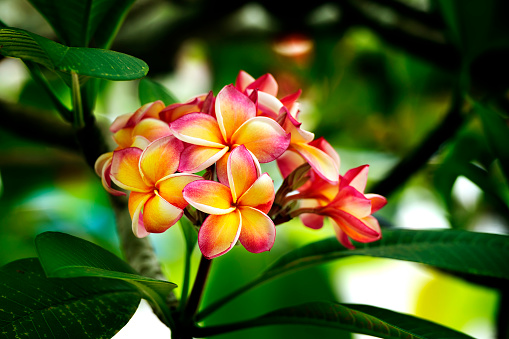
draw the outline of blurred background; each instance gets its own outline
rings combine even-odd
[[[326,138],[341,155],[341,171],[370,163],[368,191],[385,195],[390,203],[376,215],[385,227],[424,228],[460,228],[472,231],[508,234],[509,224],[507,181],[489,149],[479,117],[462,95],[494,105],[507,117],[509,103],[508,82],[509,23],[502,17],[508,8],[506,1],[454,1],[412,0],[312,1],[303,3],[268,1],[215,2],[196,0],[136,0],[111,48],[141,58],[150,66],[148,77],[166,86],[181,102],[212,89],[215,94],[225,85],[233,82],[241,69],[256,78],[270,72],[279,83],[279,98],[302,88],[300,119],[304,128]],[[69,233],[92,241],[120,255],[114,215],[106,192],[70,138],[67,126],[55,113],[51,102],[18,59],[0,58],[0,248],[0,265],[21,258],[35,256],[34,236],[49,230]],[[211,324],[244,319],[271,309],[312,300],[335,300],[341,302],[370,304],[422,317],[480,338],[507,338],[508,297],[488,281],[475,281],[407,262],[353,257],[293,274],[259,287],[220,310],[207,321]],[[298,220],[277,227],[276,243],[270,253],[252,254],[239,247],[215,260],[203,303],[210,302],[250,280],[281,255],[298,246],[334,235],[329,224],[319,231],[306,229]],[[135,111],[139,107],[138,82],[104,82],[95,110],[98,121],[106,126],[118,115]],[[164,234],[150,236],[169,280],[181,285],[185,249],[180,227],[173,227]],[[52,29],[26,0],[0,0],[0,19],[7,24],[57,40]],[[272,326],[220,336],[226,338],[318,337],[351,338],[350,334],[309,327]],[[169,337],[163,326],[147,325],[150,308],[143,306],[133,320],[143,332],[125,328],[116,337],[133,338],[143,335],[153,338]],[[43,125],[35,127],[15,110],[35,112],[43,121],[60,123],[52,138],[47,138]],[[50,83],[70,106],[70,95],[62,81],[48,74]],[[282,182],[276,167],[265,166],[278,185]],[[195,250],[193,273],[200,256]]]

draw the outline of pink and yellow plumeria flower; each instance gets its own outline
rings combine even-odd
[[[193,113],[185,115],[173,122],[170,127],[174,135],[190,145],[183,151],[179,168],[180,172],[190,172],[194,173],[203,170],[217,162],[217,173],[221,182],[226,183],[226,164],[230,151],[243,144],[259,162],[266,163],[274,160],[286,150],[290,141],[290,137],[277,122],[269,118],[256,116],[256,106],[251,100],[232,85],[228,85],[221,90],[215,99],[215,112],[217,119],[210,115],[202,113]]]
[[[294,169],[304,162],[308,162],[317,173],[323,178],[333,183],[337,182],[339,174],[340,161],[338,155],[328,143],[323,139],[318,142],[313,143],[314,137],[313,133],[301,129],[301,124],[296,119],[298,112],[298,105],[297,100],[301,93],[300,90],[280,100],[276,98],[278,90],[278,84],[272,75],[268,73],[255,80],[252,76],[241,70],[236,78],[236,87],[247,95],[250,95],[250,99],[255,99],[258,105],[258,115],[266,116],[278,121],[285,131],[291,134],[291,139],[289,149],[293,154],[287,151],[283,157],[278,158],[278,164],[282,170],[283,177],[285,177],[290,173],[285,170],[291,167]]]
[[[184,199],[197,209],[206,213],[210,214],[201,226],[198,237],[199,248],[204,256],[210,259],[221,255],[229,251],[238,240],[249,252],[256,253],[270,250],[274,244],[275,236],[275,226],[272,220],[267,216],[275,197],[273,182],[267,173],[260,175],[256,161],[245,146],[238,146],[230,153],[227,163],[227,170],[228,186],[214,181],[202,180],[194,181],[185,187],[183,193]]]
[[[110,127],[110,131],[114,133],[113,138],[117,144],[119,149],[130,147],[133,143],[136,136],[143,136],[150,142],[164,136],[171,135],[168,123],[165,122],[159,119],[159,114],[165,107],[163,102],[159,100],[154,102],[145,104],[132,114],[125,114],[117,117]]]
[[[117,150],[129,147],[135,147],[143,149],[151,142],[165,136],[172,135],[168,124],[158,119],[159,113],[164,107],[163,101],[156,101],[144,105],[133,113],[130,113],[119,116],[111,125],[110,130],[114,133],[113,138],[117,144]],[[101,155],[96,161],[95,166],[95,171],[101,178],[103,187],[111,194],[117,196],[126,194],[111,187],[110,173],[112,160],[113,152],[109,152]]]
[[[144,150],[136,147],[131,147],[114,151],[111,166],[111,178],[116,185],[130,192],[128,204],[129,210],[132,220],[133,233],[138,237],[143,237],[151,233],[160,233],[165,231],[179,220],[183,214],[183,210],[188,204],[182,196],[182,190],[188,183],[203,178],[196,175],[181,173],[176,173],[179,163],[180,155],[184,147],[181,141],[172,136],[167,136],[151,142]]]
[[[337,237],[341,244],[350,249],[354,248],[349,238],[364,243],[376,241],[381,238],[381,230],[377,220],[371,214],[383,207],[387,202],[385,197],[375,194],[364,194],[369,168],[368,164],[350,170],[343,176],[339,177],[339,184],[332,184],[319,177],[314,178],[299,190],[299,193],[289,198],[293,200],[300,199],[300,207],[302,211],[312,211],[312,213],[305,213],[300,215],[302,222],[308,227],[316,229],[323,227],[323,217],[329,217]]]

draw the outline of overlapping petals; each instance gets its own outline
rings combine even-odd
[[[309,163],[313,169],[319,176],[333,184],[337,183],[339,175],[340,161],[339,155],[325,139],[321,138],[314,140],[314,134],[300,128],[301,123],[298,122],[289,114],[285,112],[281,119],[281,123],[284,129],[291,134],[291,141],[287,153],[292,152],[298,154],[301,158],[291,155],[287,155],[282,157],[277,160],[281,172],[284,178],[294,169],[305,162]]]
[[[212,92],[194,97],[183,103],[176,103],[165,107],[161,100],[146,104],[134,112],[120,116],[109,127],[117,146],[114,151],[102,155],[96,160],[95,169],[107,191],[114,195],[126,194],[114,187],[129,191],[128,209],[132,220],[133,233],[138,237],[164,232],[181,218],[186,210],[186,216],[199,228],[198,245],[203,255],[210,259],[227,253],[238,242],[250,252],[257,253],[271,250],[275,239],[275,225],[298,215],[305,226],[315,229],[323,227],[325,217],[329,219],[341,244],[348,248],[353,248],[352,239],[359,242],[370,242],[380,239],[381,231],[377,219],[371,215],[388,202],[381,195],[364,193],[369,169],[367,165],[348,170],[342,177],[339,173],[340,158],[332,146],[323,138],[315,139],[314,134],[303,129],[298,119],[300,90],[278,99],[278,84],[272,75],[267,73],[256,79],[242,70],[233,84],[226,86],[214,97]],[[275,193],[273,181],[266,172],[262,174],[260,164],[275,160],[285,180],[282,187]],[[206,170],[202,177],[192,174]]]
[[[308,211],[300,215],[302,221],[306,226],[317,229],[322,227],[324,217],[330,217],[338,240],[347,248],[354,248],[349,238],[359,242],[372,242],[381,238],[381,230],[377,220],[371,214],[383,207],[387,202],[384,197],[376,194],[364,194],[369,167],[365,165],[350,170],[340,178],[338,184],[332,184],[319,177],[313,178],[305,185],[291,199],[295,200],[300,199],[301,203],[301,211]]]
[[[110,127],[110,131],[114,133],[113,138],[117,145],[116,151],[130,147],[135,147],[143,149],[151,142],[157,139],[170,135],[171,133],[169,126],[166,122],[159,120],[159,113],[164,107],[163,101],[157,101],[145,104],[133,113],[124,114],[116,118]],[[113,152],[109,152],[100,156],[95,163],[95,171],[101,178],[103,186],[108,192],[114,195],[125,195],[125,193],[112,188],[110,177],[111,163]]]
[[[248,96],[252,91],[256,89],[276,97],[278,92],[278,86],[277,82],[271,74],[269,73],[263,75],[256,80],[250,75],[246,72],[241,70],[238,75],[235,83],[235,87],[240,91],[246,93]]]
[[[164,108],[164,103],[161,101],[155,101],[144,105],[134,112],[122,115],[116,118],[110,127],[110,131],[114,133],[113,138],[118,145],[117,149],[121,149],[131,147],[136,137],[141,136],[145,138],[150,142],[160,138],[172,134],[167,123],[159,119],[159,114]]]
[[[230,152],[227,163],[227,172],[228,186],[218,182],[203,180],[194,181],[185,187],[183,193],[184,199],[195,208],[209,214],[199,231],[198,242],[200,249],[204,256],[210,259],[221,255],[229,251],[238,240],[249,251],[255,253],[266,251],[271,249],[275,239],[275,227],[273,222],[267,215],[273,202],[275,194],[272,179],[265,173],[260,176],[256,161],[245,146],[239,146]]]
[[[172,136],[168,136],[156,140],[148,145],[143,151],[139,148],[131,147],[113,152],[110,177],[116,185],[124,189],[131,191],[128,205],[132,220],[132,226],[134,234],[139,237],[143,237],[151,233],[162,233],[180,219],[187,204],[182,195],[183,188],[191,182],[202,178],[196,175],[174,172],[178,169],[180,155],[184,147],[181,141]]]
[[[215,109],[216,119],[210,115],[199,113],[188,114],[171,123],[170,127],[175,136],[191,146],[183,152],[179,170],[185,172],[198,172],[217,162],[219,166],[224,166],[229,152],[243,144],[259,162],[269,162],[274,160],[286,150],[290,141],[290,136],[272,119],[256,116],[256,106],[251,100],[232,85],[228,85],[219,92],[215,101]],[[218,170],[221,182],[225,183],[226,179],[223,174],[227,171],[223,168]]]
[[[176,103],[172,104],[161,110],[159,114],[159,118],[169,124],[181,117],[187,114],[192,113],[202,113],[209,114],[215,116],[213,110],[214,106],[213,104],[215,99],[212,92],[208,92],[210,93],[197,96],[191,99],[184,103]]]

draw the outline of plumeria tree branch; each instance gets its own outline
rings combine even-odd
[[[429,160],[438,150],[441,145],[455,135],[459,128],[463,125],[465,118],[462,108],[463,100],[460,94],[456,92],[452,100],[449,110],[444,118],[437,127],[430,132],[417,147],[397,164],[384,179],[378,182],[372,189],[382,195],[386,196],[392,193],[403,184]]]

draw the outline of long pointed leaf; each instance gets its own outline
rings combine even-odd
[[[345,305],[329,302],[310,302],[273,311],[254,319],[234,324],[201,328],[198,336],[204,336],[228,332],[251,327],[282,324],[299,325],[312,325],[333,328],[350,332],[370,335],[382,338],[393,339],[472,339],[472,337],[426,320],[384,309],[365,305]]]
[[[65,1],[51,0],[29,0],[32,5],[45,17],[61,40],[69,46],[83,47],[87,47],[92,38],[96,46],[103,48],[107,48],[123,20],[127,12],[134,0],[69,0]]]
[[[353,250],[346,249],[339,244],[335,238],[331,238],[316,242],[295,250],[283,256],[264,273],[267,278],[297,269],[328,262],[332,260],[355,255],[378,257],[395,259],[415,262],[434,266],[440,268],[466,273],[509,279],[509,236],[453,230],[422,230],[388,229],[383,231],[383,236],[381,240],[373,243],[357,244],[357,248]]]
[[[34,258],[19,260],[8,264],[0,268],[0,333],[3,338],[110,338],[126,324],[137,309],[141,297],[139,292],[131,285],[119,280],[95,278],[54,279],[46,277],[38,260]]]
[[[507,119],[504,119],[495,112],[490,109],[479,104],[475,104],[475,110],[480,116],[488,144],[494,156],[499,159],[500,165],[506,179],[509,183],[509,150],[507,146],[507,142],[509,135],[509,128],[507,124]]]
[[[144,77],[148,71],[148,65],[140,59],[121,53],[107,50],[91,48],[68,47],[38,35],[21,29],[11,28],[4,28],[0,30],[0,53],[6,56],[20,58],[26,61],[32,61],[43,65],[51,70],[67,73],[75,72],[79,75],[106,79],[111,80],[132,80]]]
[[[167,315],[166,297],[177,285],[170,282],[143,277],[135,272],[133,268],[110,252],[90,242],[64,233],[56,232],[46,232],[36,236],[36,247],[43,267],[46,273],[50,277],[64,278],[87,277],[98,277],[123,280],[135,286],[150,301],[159,307],[163,313]]]
[[[204,308],[197,316],[198,321],[203,319],[230,301],[254,287],[283,274],[346,257],[357,255],[395,259],[421,263],[457,272],[509,279],[509,236],[453,230],[425,230],[385,229],[381,240],[372,243],[358,244],[356,249],[349,250],[340,245],[335,237],[315,242],[290,252],[283,256],[271,266],[258,278]]]

